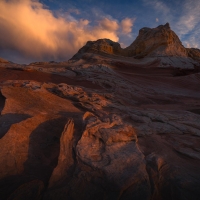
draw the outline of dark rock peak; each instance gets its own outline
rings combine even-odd
[[[118,43],[106,38],[102,38],[104,39],[99,39],[95,41],[88,41],[87,44],[101,43],[105,43],[111,45],[116,44],[120,44]]]
[[[142,34],[147,33],[149,31],[154,30],[158,30],[156,31],[164,29],[167,30],[171,30],[170,25],[168,22],[164,25],[159,25],[158,27],[154,28],[144,27],[139,30],[139,35]]]
[[[171,31],[170,24],[168,22],[164,25],[160,25],[156,28],[161,28],[170,29]]]

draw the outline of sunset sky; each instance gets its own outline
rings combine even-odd
[[[26,0],[0,0],[0,57],[18,63],[27,63],[35,61],[60,61],[67,60],[73,56],[88,40],[96,40],[102,38],[108,38],[114,41],[118,41],[123,48],[131,44],[138,34],[139,29],[143,27],[155,27],[161,24],[170,23],[171,29],[175,31],[180,38],[184,46],[200,48],[200,1],[198,0],[116,0]]]

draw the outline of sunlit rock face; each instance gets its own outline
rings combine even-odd
[[[113,199],[128,200],[136,199],[147,200],[168,200],[172,199],[183,200],[187,199],[198,200],[200,195],[200,88],[200,70],[194,62],[198,63],[198,49],[188,49],[186,54],[179,54],[166,56],[147,56],[139,59],[122,55],[124,50],[116,43],[106,39],[95,42],[88,42],[69,62],[38,62],[27,65],[21,65],[10,63],[0,63],[0,70],[0,166],[0,199],[61,200],[69,199],[80,200],[84,199],[91,200]],[[159,35],[161,30],[165,36],[171,31],[168,24],[154,29],[144,29],[138,36],[151,46],[151,37],[145,39],[145,34],[149,35],[152,31]],[[163,43],[168,52],[173,52],[171,47]],[[174,34],[170,41],[176,41]],[[130,48],[135,49],[134,42]]]
[[[135,41],[128,47],[124,50],[128,51],[131,56],[134,55],[134,56],[143,57],[148,55],[149,56],[170,56],[187,57],[188,55],[186,50],[182,44],[178,37],[170,28],[170,26],[168,22],[167,24],[158,26],[159,27],[153,28],[144,28],[140,29],[139,34]]]
[[[81,58],[82,54],[87,53],[92,53],[103,54],[101,53],[108,54],[121,55],[123,51],[119,43],[111,41],[112,40],[106,39],[100,39],[96,41],[88,41],[85,46],[82,47],[78,52],[78,53],[73,56],[72,59],[77,59]]]

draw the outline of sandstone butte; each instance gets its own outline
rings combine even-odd
[[[0,108],[1,112],[0,121],[0,200],[21,200],[86,200],[133,200],[200,200],[200,49],[185,48],[168,23],[154,28],[142,28],[137,38],[129,47],[122,49],[119,44],[108,39],[102,39],[95,41],[90,41],[83,47],[68,62],[40,62],[23,65],[12,63],[0,58]]]

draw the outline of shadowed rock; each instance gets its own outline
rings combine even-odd
[[[60,151],[58,159],[58,163],[53,172],[49,181],[49,186],[50,188],[53,186],[60,185],[58,184],[63,182],[62,181],[67,179],[70,175],[72,172],[74,167],[73,148],[73,141],[74,125],[73,120],[69,120],[64,129],[60,138]]]

